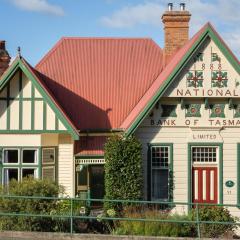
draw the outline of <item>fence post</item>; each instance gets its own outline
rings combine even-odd
[[[197,221],[198,231],[198,238],[201,239],[200,223],[199,220],[199,207],[197,206],[199,206],[197,202],[196,204],[196,209],[197,213],[196,214]]]
[[[70,202],[71,204],[71,212],[70,215],[71,213],[70,218],[70,233],[73,234],[73,199],[72,197]]]

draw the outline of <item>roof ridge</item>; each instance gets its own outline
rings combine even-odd
[[[62,38],[60,38],[54,46],[46,53],[40,61],[36,64],[34,68],[37,69],[39,68],[37,67],[40,67],[48,57],[50,57],[57,49],[60,44],[62,44],[62,43],[64,39]]]
[[[63,36],[62,38],[63,40],[67,39],[76,40],[74,39],[79,40],[86,40],[84,39],[89,40],[87,39],[92,40],[106,40],[104,39],[109,40],[126,40],[124,39],[129,40],[152,40],[152,38],[150,37],[99,37],[101,36],[94,37],[86,36],[82,37],[78,36]]]

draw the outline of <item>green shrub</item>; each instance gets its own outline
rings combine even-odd
[[[234,224],[236,221],[227,208],[214,206],[206,206],[202,207],[199,207],[199,220],[202,221],[224,222],[230,222],[234,223],[230,225],[224,224],[219,224],[215,223],[211,224],[204,224],[204,223],[200,225],[201,236],[203,237],[212,238],[216,238],[221,236],[225,233],[233,230],[236,228],[236,224]],[[196,210],[193,210],[193,216],[196,220]]]
[[[66,216],[70,216],[71,214],[71,199],[65,199],[57,201],[56,208],[51,211],[51,214],[54,218],[54,215]],[[72,203],[72,212],[73,216],[88,216],[90,212],[90,208],[87,205],[86,201],[74,200]],[[54,231],[66,232],[70,230],[70,220],[67,218],[61,218],[61,221],[56,221]],[[73,226],[74,232],[85,232],[89,221],[84,219],[73,219]]]
[[[119,221],[119,222],[114,232],[115,234],[132,235],[154,236],[185,237],[195,237],[196,235],[195,227],[193,224],[185,223],[174,223],[164,222],[144,221],[146,222],[140,221]],[[124,217],[131,218],[143,218],[148,220],[153,219],[167,220],[190,221],[192,216],[182,215],[178,215],[176,214],[172,215],[165,211],[145,209],[146,210],[140,211],[138,209],[134,211],[134,208],[125,208],[124,213]]]
[[[59,186],[53,182],[46,180],[38,180],[31,178],[25,178],[20,182],[15,181],[17,180],[12,180],[9,185],[1,187],[0,191],[0,195],[21,196],[58,197],[56,196],[63,193],[63,188]],[[0,211],[6,213],[29,214],[39,214],[50,215],[52,210],[57,208],[57,200],[53,199],[48,199],[14,198],[0,197]],[[23,216],[14,216],[10,217],[6,216],[0,218],[0,230],[9,230],[32,231],[50,231],[54,230],[55,222],[52,218],[29,217]]]
[[[141,153],[142,149],[141,143],[134,137],[125,137],[118,135],[110,137],[105,145],[105,158],[106,162],[105,166],[105,199],[119,199],[136,200],[141,199],[142,195],[143,179],[142,161],[142,157]],[[106,209],[113,208],[119,212],[121,208],[121,204],[106,202],[105,207]]]

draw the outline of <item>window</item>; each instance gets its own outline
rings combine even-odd
[[[19,151],[16,149],[4,149],[3,154],[3,162],[9,164],[14,164],[19,162]]]
[[[34,168],[22,168],[22,178],[27,177],[31,177],[29,176],[36,178],[36,170],[38,169]]]
[[[23,149],[22,152],[22,163],[25,164],[32,164],[37,163],[37,155],[38,151],[35,149]]]
[[[56,174],[55,159],[56,157],[55,148],[43,148],[42,151],[42,179],[50,179],[54,181],[56,180]]]
[[[217,161],[217,147],[192,147],[192,159],[193,163],[216,163]]]
[[[171,197],[171,190],[172,180],[170,174],[172,164],[171,163],[172,159],[171,158],[172,145],[170,144],[168,145],[160,146],[151,146],[151,199],[154,200],[159,200],[168,201]]]
[[[10,148],[6,148],[2,150],[2,157],[3,161],[2,168],[2,180],[3,184],[7,184],[13,179],[17,180],[18,181],[23,178],[26,177],[32,176],[35,178],[37,178],[38,169],[36,165],[38,164],[38,149],[30,148],[29,149],[23,148],[16,149]]]
[[[19,172],[18,168],[3,168],[3,182],[4,184],[8,184],[10,181],[14,179],[18,181],[19,179]]]

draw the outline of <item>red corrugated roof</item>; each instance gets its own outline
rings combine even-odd
[[[95,129],[115,129],[119,128],[125,119],[159,75],[163,68],[163,57],[162,50],[151,39],[107,38],[62,38],[50,52],[37,64],[36,69],[43,74],[47,76],[44,81],[64,110],[78,130]]]
[[[79,141],[76,141],[75,143],[75,147],[74,152],[75,150],[75,155],[82,155],[87,156],[87,155],[91,156],[96,155],[104,155],[104,144],[106,143],[107,137],[103,136],[81,136]]]

